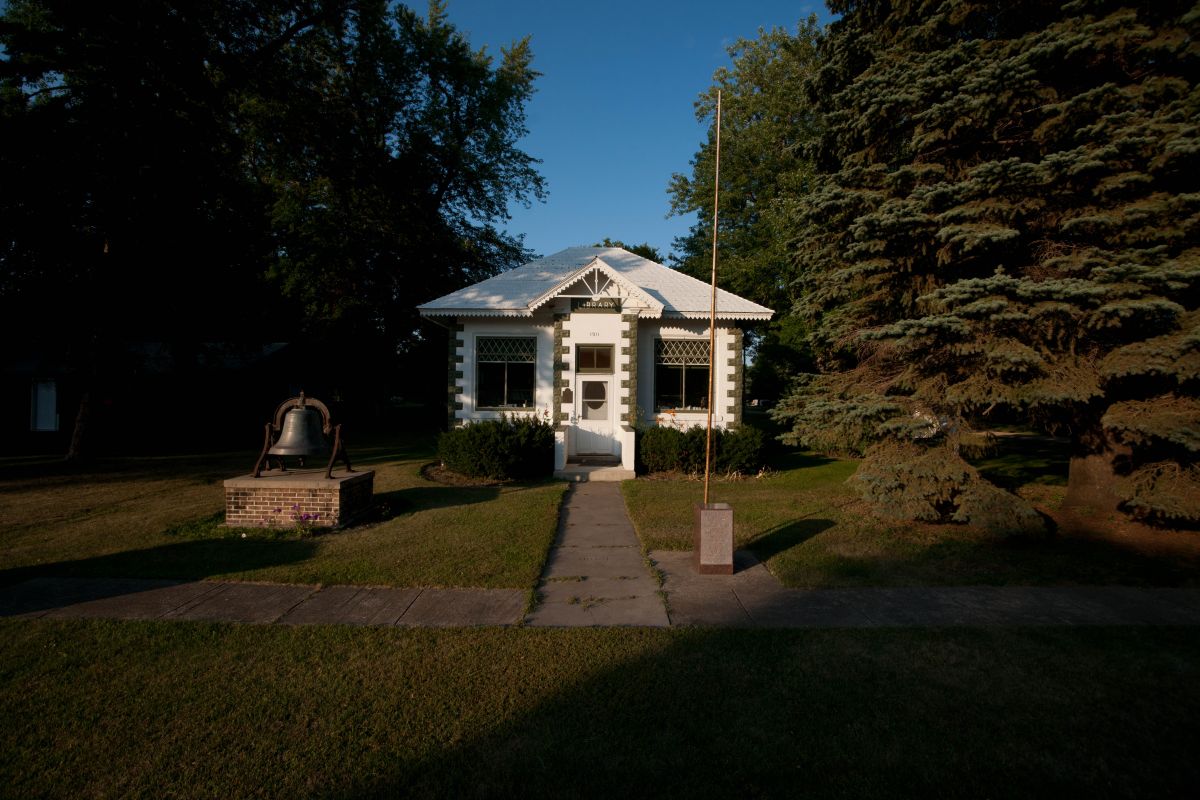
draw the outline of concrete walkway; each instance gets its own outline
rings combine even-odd
[[[807,627],[1006,626],[1073,625],[1200,625],[1200,589],[1146,588],[1113,586],[1091,587],[1031,587],[1009,586],[870,588],[805,590],[784,588],[750,552],[736,552],[734,576],[696,575],[691,566],[691,552],[651,551],[650,559],[663,574],[671,625],[792,628]]]
[[[799,590],[783,588],[750,554],[738,553],[738,572],[732,576],[698,576],[691,571],[690,553],[654,551],[650,557],[664,574],[669,616],[639,554],[636,564],[616,545],[609,554],[621,567],[605,563],[597,548],[569,545],[559,549],[554,575],[549,568],[541,589],[545,597],[525,622],[537,626],[588,626],[592,625],[764,627],[768,628],[847,627],[1110,625],[1200,625],[1200,589],[1123,587],[960,587]],[[101,618],[135,620],[198,620],[266,624],[330,624],[445,627],[519,625],[527,602],[525,591],[506,589],[433,589],[173,581],[143,579],[37,578],[0,589],[0,617],[39,618]]]
[[[585,482],[573,484],[564,500],[556,538],[539,585],[536,607],[525,617],[527,592],[514,589],[386,588],[123,579],[37,578],[0,589],[0,617],[202,620],[251,623],[425,626],[529,625],[534,626],[630,626],[833,627],[1105,625],[1200,625],[1200,589],[1110,587],[938,587],[801,590],[784,588],[749,552],[736,553],[734,576],[695,575],[690,552],[653,551],[649,559],[664,577],[662,587],[647,566],[617,483]]]
[[[428,626],[437,627],[518,624],[526,606],[526,593],[520,590],[494,589],[376,588],[367,587],[211,582],[185,582],[139,579],[38,578],[0,589],[0,616],[35,618],[104,618],[134,620],[195,620],[250,623]]]
[[[657,580],[652,575],[642,554],[640,543],[628,517],[618,483],[584,482],[573,485],[564,500],[556,540],[551,550],[538,589],[538,603],[526,620],[528,625],[560,627],[610,625],[665,626],[669,623]]]

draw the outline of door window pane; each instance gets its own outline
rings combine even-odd
[[[612,357],[613,353],[611,345],[579,345],[578,350],[578,371],[583,372],[600,372],[607,373],[612,372]]]
[[[608,420],[608,413],[606,391],[606,384],[601,381],[584,381],[582,391],[582,419],[587,420]]]

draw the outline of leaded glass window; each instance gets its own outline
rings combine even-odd
[[[476,342],[476,394],[477,406],[483,408],[533,408],[536,377],[536,337],[477,337]]]
[[[655,406],[657,410],[706,410],[708,403],[709,349],[708,340],[660,340],[655,342]]]

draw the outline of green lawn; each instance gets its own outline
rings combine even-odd
[[[0,787],[10,797],[117,797],[626,796],[1150,797],[1191,796],[1200,781],[1195,722],[1200,716],[1200,640],[1194,629],[1026,629],[794,631],[294,628],[176,623],[0,621]]]
[[[567,484],[557,482],[489,488],[452,487],[430,482],[420,475],[420,467],[434,458],[431,441],[411,439],[353,449],[356,467],[376,469],[375,492],[381,509],[376,522],[307,538],[250,531],[245,539],[238,530],[217,527],[214,517],[224,509],[223,479],[249,471],[254,454],[235,454],[108,460],[81,471],[67,470],[58,462],[25,459],[0,462],[0,583],[11,583],[36,574],[117,577],[211,578],[298,583],[532,588],[556,530],[558,508]]]
[[[1021,585],[1118,584],[1145,585],[1200,585],[1200,538],[1193,532],[1098,529],[1061,531],[1039,541],[1000,540],[967,526],[886,522],[870,515],[846,480],[856,470],[856,463],[801,453],[783,454],[768,477],[713,481],[709,499],[733,505],[736,547],[751,549],[786,586],[803,587],[1014,584]],[[649,478],[623,482],[622,489],[630,515],[646,549],[688,550],[692,548],[692,504],[702,501],[703,485],[697,480]],[[1009,485],[1042,501],[1062,490],[1039,463],[1021,465],[1011,454],[1001,453],[981,467],[1009,478]],[[1048,464],[1066,465],[1044,454]]]

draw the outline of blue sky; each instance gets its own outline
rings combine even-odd
[[[594,3],[563,0],[449,0],[448,16],[476,48],[487,44],[489,52],[531,34],[535,68],[542,74],[527,110],[528,136],[522,144],[527,153],[543,161],[539,169],[548,182],[548,199],[529,208],[513,207],[509,231],[526,235],[526,244],[542,256],[573,245],[589,245],[606,237],[637,243],[647,241],[667,254],[673,238],[688,230],[692,217],[668,217],[667,184],[673,172],[689,172],[689,160],[705,137],[705,128],[694,119],[694,101],[710,85],[714,70],[731,62],[725,49],[737,39],[754,37],[759,27],[783,26],[794,32],[799,21],[816,12],[823,23],[831,19],[822,2],[767,0],[744,2],[602,0]],[[424,2],[406,2],[422,14]]]

